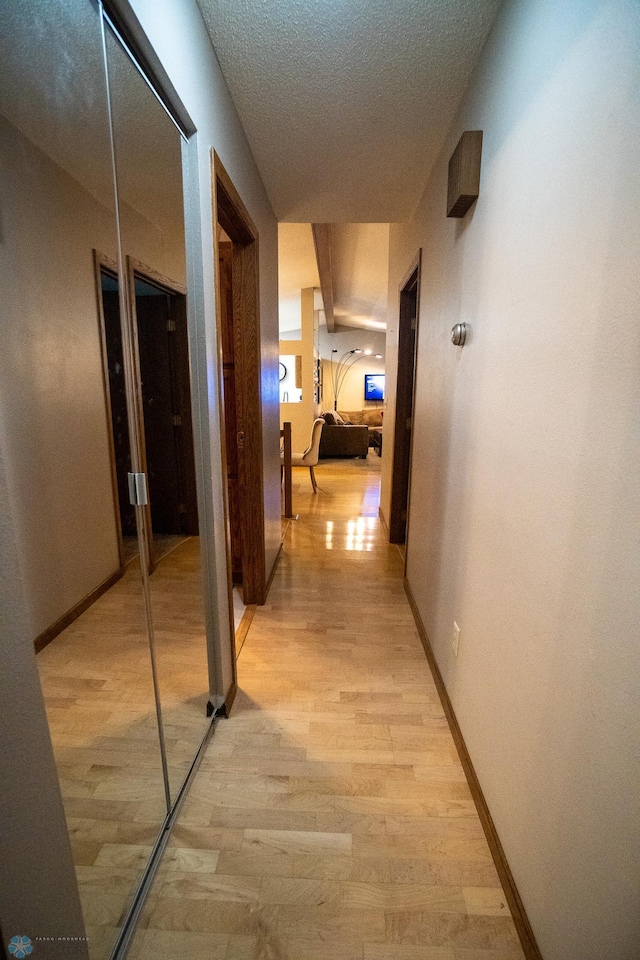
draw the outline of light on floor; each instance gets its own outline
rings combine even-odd
[[[325,547],[328,551],[333,549],[333,521],[326,521]]]
[[[371,518],[360,517],[355,520],[348,520],[347,526],[346,549],[352,551],[371,551],[373,548],[373,532],[375,528],[375,520]]]

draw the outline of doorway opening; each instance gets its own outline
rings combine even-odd
[[[402,544],[406,542],[407,530],[412,444],[413,412],[415,385],[416,357],[420,280],[421,251],[420,251],[400,289],[397,375],[390,516],[389,521],[389,539],[391,543]]]
[[[154,569],[159,559],[185,539],[198,534],[197,500],[191,405],[186,304],[186,293],[178,284],[150,272],[129,258],[128,265],[128,286],[133,308],[137,377],[141,397],[143,452],[148,483],[150,504],[147,510],[150,568]],[[131,456],[124,371],[122,332],[119,299],[119,283],[116,264],[96,254],[96,268],[100,292],[100,319],[103,350],[103,370],[110,441],[115,506],[118,523],[121,563],[126,564],[138,554],[135,509],[129,502],[128,474],[131,470]]]
[[[230,606],[233,610],[232,584],[241,589],[243,605],[263,604],[266,599],[266,579],[260,332],[258,275],[258,231],[215,151],[212,155],[212,169],[215,234],[215,272],[218,342],[220,346],[221,426],[223,441],[223,473],[226,477],[225,504],[228,539],[228,562]]]

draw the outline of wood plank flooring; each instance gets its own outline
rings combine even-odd
[[[294,505],[301,518],[287,527],[284,553],[265,606],[257,608],[239,659],[239,690],[230,719],[219,723],[175,827],[130,954],[138,960],[205,960],[520,960],[523,956],[402,586],[402,561],[397,548],[389,546],[378,518],[380,459],[326,463],[316,469],[321,492],[313,497],[307,473],[294,471]]]
[[[123,578],[38,654],[37,661],[53,745],[92,960],[104,960],[109,954],[166,813],[150,662],[138,563],[132,560]],[[182,542],[160,561],[150,581],[156,631],[157,656],[171,787],[177,793],[207,727],[206,710],[208,686],[199,546],[197,537]]]

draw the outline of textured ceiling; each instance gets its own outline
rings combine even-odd
[[[292,221],[331,222],[364,221],[376,222],[409,220],[470,76],[501,0],[197,0],[278,219]]]

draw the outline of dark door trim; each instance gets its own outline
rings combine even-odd
[[[103,388],[109,450],[109,455],[114,507],[120,566],[124,571],[124,557],[119,497],[115,447],[113,431],[111,395],[109,381],[106,330],[102,292],[102,285],[101,274],[106,273],[118,282],[118,265],[116,261],[94,249],[93,253],[94,271],[96,290],[97,310],[100,341]]]
[[[219,222],[233,244],[232,267],[234,352],[235,360],[238,465],[238,481],[243,551],[243,597],[245,604],[264,604],[266,597],[266,575],[261,380],[262,375],[259,300],[259,277],[258,232],[241,198],[216,152],[212,151],[212,190],[214,237],[214,268],[218,338],[220,344],[220,307],[221,285],[217,228]],[[220,403],[221,446],[226,528],[228,532],[228,495],[226,487],[226,443],[223,407]],[[219,354],[218,380],[220,395],[223,401],[222,382],[223,372]],[[231,585],[230,548],[227,541],[228,580]]]
[[[420,295],[421,259],[422,252],[420,248],[400,286],[399,299],[398,353],[396,385],[391,497],[389,524],[389,539],[391,543],[405,543],[407,538],[413,439],[413,430]],[[412,307],[415,299],[415,311]]]
[[[129,274],[129,282],[132,274],[138,275],[141,278],[148,281],[154,285],[166,289],[169,294],[180,294],[186,297],[187,291],[186,286],[160,273],[153,268],[130,256],[127,256],[127,263]]]

